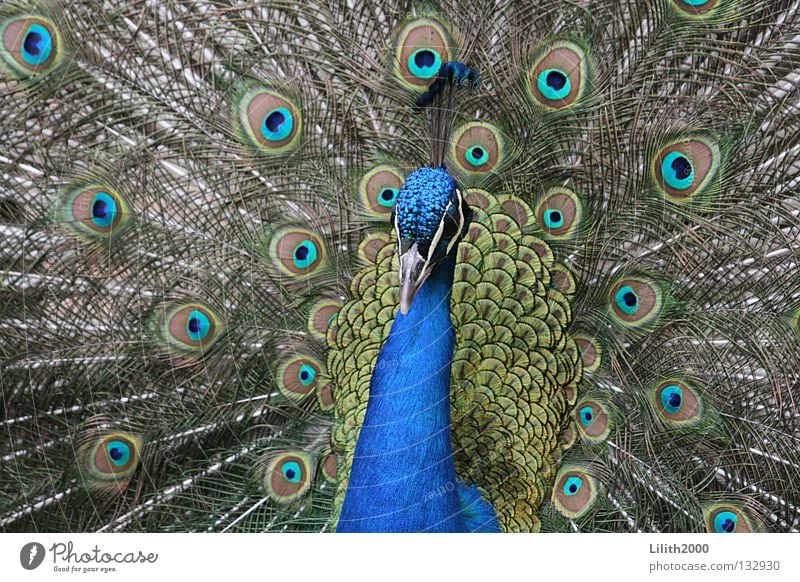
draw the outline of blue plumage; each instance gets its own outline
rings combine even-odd
[[[425,167],[413,172],[406,180],[399,193],[395,210],[398,233],[401,240],[414,240],[421,244],[430,242],[438,228],[448,202],[455,202],[456,183],[452,176],[443,168],[429,168]]]
[[[395,223],[400,240],[410,249],[401,253],[401,264],[410,260],[416,265],[406,273],[401,266],[401,284],[414,286],[412,310],[398,313],[379,355],[371,381],[366,417],[359,436],[346,495],[337,531],[344,532],[497,531],[499,527],[492,508],[482,500],[477,489],[466,487],[457,480],[451,440],[450,397],[450,378],[455,338],[450,316],[450,303],[455,267],[455,253],[435,249],[426,261],[418,252],[417,247],[427,249],[436,238],[438,249],[447,248],[450,241],[462,231],[444,228],[458,214],[465,221],[463,202],[458,198],[456,182],[444,168],[422,168],[411,174],[400,190],[395,210]]]

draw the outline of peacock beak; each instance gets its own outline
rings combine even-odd
[[[400,269],[399,273],[400,289],[400,310],[403,315],[407,314],[416,294],[431,272],[430,262],[420,254],[415,241],[407,250],[400,255]]]

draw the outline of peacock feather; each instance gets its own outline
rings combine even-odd
[[[131,0],[14,2],[0,6],[0,429],[0,531],[797,531],[800,526],[800,269],[800,114],[800,14],[793,0],[616,0],[526,2],[512,0],[339,2]]]

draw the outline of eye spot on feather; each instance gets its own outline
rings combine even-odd
[[[82,471],[87,478],[87,485],[91,488],[123,488],[138,467],[140,458],[139,453],[141,442],[138,436],[119,432],[104,435],[86,444],[79,449],[80,462]]]
[[[722,503],[712,505],[706,508],[704,512],[705,522],[707,532],[712,533],[751,533],[757,530],[754,523],[747,513],[741,508],[733,504],[728,504]]]
[[[390,235],[385,232],[378,231],[376,232],[368,233],[359,244],[357,252],[358,257],[366,264],[375,264],[379,256],[381,251],[390,241]]]
[[[442,24],[430,18],[419,18],[406,24],[397,35],[394,54],[395,68],[395,75],[400,83],[410,89],[425,89],[437,75],[442,64],[451,60],[450,38],[448,33]]]
[[[720,155],[719,148],[715,142],[702,138],[696,138],[673,142],[660,149],[653,161],[651,172],[660,193],[668,200],[674,203],[681,204],[691,201],[708,188],[718,171]]]
[[[524,202],[515,196],[511,195],[503,195],[498,197],[499,206],[502,211],[516,222],[519,227],[524,229],[532,226],[535,220],[534,211]]]
[[[324,247],[320,238],[310,230],[299,227],[283,227],[274,232],[270,238],[267,251],[271,263],[282,273],[294,278],[311,275],[323,268],[326,264],[326,255]]]
[[[583,364],[584,371],[595,371],[600,367],[602,360],[602,349],[596,340],[584,335],[576,334],[574,338],[578,348]]]
[[[471,207],[485,210],[493,206],[496,202],[493,196],[484,190],[476,188],[471,188],[466,190],[464,198],[466,203]]]
[[[263,155],[280,155],[288,153],[298,145],[302,124],[299,109],[292,101],[276,92],[265,88],[250,87],[235,101],[237,124],[241,138]]]
[[[277,374],[278,380],[278,387],[284,395],[293,400],[298,400],[303,398],[314,390],[322,372],[322,365],[320,361],[310,356],[295,356],[279,365]]]
[[[553,503],[560,513],[569,518],[577,518],[585,514],[591,507],[597,496],[597,486],[593,477],[585,470],[579,467],[562,467],[556,478],[552,496]]]
[[[223,327],[221,319],[213,310],[206,306],[196,303],[190,303],[176,306],[169,310],[163,324],[162,335],[170,346],[189,352],[200,352],[211,347],[221,334]]]
[[[673,5],[683,14],[688,17],[701,18],[707,17],[713,13],[720,4],[720,0],[672,0]]]
[[[643,278],[629,277],[618,281],[611,287],[610,296],[611,311],[612,315],[617,322],[625,326],[639,326],[655,321],[660,314],[663,304],[663,293],[656,283]]]
[[[558,264],[550,268],[551,280],[551,286],[559,291],[567,297],[571,297],[577,291],[577,285],[573,275],[565,266]]]
[[[332,453],[330,453],[325,456],[321,462],[322,474],[327,481],[331,483],[337,483],[338,467],[336,455]]]
[[[62,41],[57,26],[50,20],[40,16],[28,15],[12,18],[0,24],[0,38],[2,42],[0,49],[0,58],[10,74],[19,79],[26,79],[43,76],[50,73],[57,68],[63,57]]]
[[[315,392],[320,409],[324,412],[330,412],[333,408],[334,405],[333,390],[332,386],[330,382],[322,382],[317,384]]]
[[[498,130],[490,124],[482,122],[471,122],[462,126],[455,132],[452,142],[451,155],[457,166],[465,172],[472,174],[481,174],[489,172],[498,167],[502,164],[504,156],[503,138]]]
[[[588,62],[585,51],[575,43],[564,41],[558,41],[545,45],[536,51],[533,58],[533,63],[528,72],[528,90],[530,96],[535,103],[549,110],[559,110],[578,105],[584,93],[589,71]]]
[[[576,232],[582,219],[582,206],[579,198],[574,192],[566,188],[554,188],[549,190],[539,198],[534,209],[540,229],[551,238],[559,240],[571,238]]]
[[[322,299],[315,304],[311,309],[307,318],[308,330],[318,340],[325,340],[329,329],[335,320],[342,306],[342,302],[334,299]]]
[[[652,401],[657,414],[661,420],[667,422],[670,426],[681,427],[689,427],[695,425],[703,419],[704,408],[702,396],[697,389],[681,379],[672,378],[660,382],[653,390]]]
[[[611,428],[610,417],[604,404],[594,399],[585,399],[576,406],[575,413],[578,428],[584,438],[591,442],[599,442],[605,440],[610,432]]]
[[[67,192],[59,204],[58,218],[71,228],[75,234],[93,239],[110,239],[123,231],[130,217],[130,212],[124,198],[115,190],[107,186],[94,185],[80,187]]]
[[[382,218],[386,219],[390,216],[403,182],[403,175],[397,168],[387,165],[379,165],[372,169],[363,176],[359,185],[359,202],[368,214],[377,218]]]
[[[263,482],[266,492],[273,501],[280,504],[287,504],[302,498],[309,490],[311,486],[311,470],[312,464],[309,456],[300,452],[288,452],[277,455],[268,462]]]

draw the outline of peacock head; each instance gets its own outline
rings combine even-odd
[[[408,176],[398,194],[392,219],[397,236],[400,261],[400,310],[404,315],[408,312],[416,294],[425,281],[439,264],[457,249],[458,243],[466,232],[472,213],[454,179],[443,166],[438,168],[425,167],[417,170]]]

